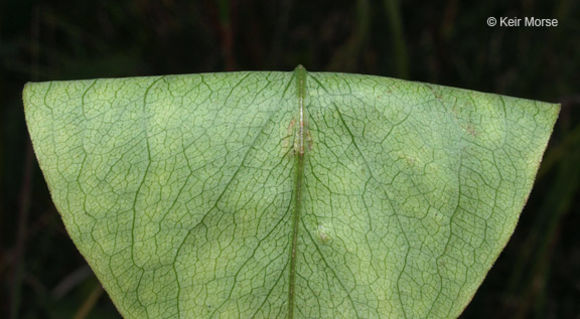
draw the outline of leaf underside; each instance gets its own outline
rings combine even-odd
[[[29,83],[24,90],[25,114],[34,149],[57,208],[73,241],[91,266],[122,315],[127,318],[204,318],[208,317],[273,318],[446,318],[459,316],[510,237],[533,184],[533,180],[559,111],[558,105],[441,86],[366,75],[331,73],[308,73],[300,67],[294,72],[242,72]]]

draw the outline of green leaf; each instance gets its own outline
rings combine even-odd
[[[207,317],[332,318],[342,317],[437,318],[457,317],[466,306],[511,235],[530,190],[559,109],[558,105],[435,85],[374,76],[333,73],[308,73],[300,66],[293,72],[243,72],[31,83],[24,90],[26,117],[34,148],[54,200],[69,233],[123,316],[130,318],[203,318]]]

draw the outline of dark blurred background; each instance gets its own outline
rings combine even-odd
[[[457,0],[423,2],[387,0],[328,1],[256,0],[179,1],[173,0],[85,1],[1,0],[0,5],[0,318],[114,318],[120,316],[67,235],[60,218],[51,201],[47,188],[32,152],[24,121],[21,91],[25,82],[29,81],[243,70],[292,70],[298,63],[313,71],[344,71],[389,76],[560,103],[562,109],[533,190],[513,237],[463,315],[464,318],[580,318],[580,205],[579,200],[580,164],[580,2],[572,0],[541,1],[535,0],[506,1],[502,0],[475,1],[468,5]],[[552,28],[510,28],[488,27],[485,20],[490,16],[557,18],[560,25]]]

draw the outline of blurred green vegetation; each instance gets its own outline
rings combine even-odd
[[[580,200],[580,3],[572,0],[483,1],[466,4],[456,0],[429,2],[386,0],[329,1],[255,0],[180,1],[174,0],[80,1],[3,0],[0,7],[0,318],[118,318],[114,307],[71,242],[55,209],[31,149],[25,126],[21,96],[22,86],[28,81],[182,73],[216,72],[230,70],[292,70],[298,63],[313,71],[339,71],[365,73],[404,78],[540,100],[562,103],[562,110],[534,188],[513,237],[464,314],[463,318],[580,318]],[[560,26],[553,28],[492,28],[485,24],[488,16],[557,18]]]

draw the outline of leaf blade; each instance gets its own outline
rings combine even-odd
[[[27,85],[24,91],[27,122],[36,153],[55,202],[69,233],[125,317],[287,316],[292,206],[297,109],[297,95],[292,73],[238,72],[232,73],[43,83]],[[559,109],[554,105],[458,89],[378,77],[328,73],[308,73],[305,98],[307,122],[303,209],[298,240],[295,317],[374,316],[415,317],[454,317],[460,314],[509,238],[526,198]],[[507,213],[505,219],[482,228],[482,216],[489,213],[489,201]],[[494,241],[480,253],[470,247],[482,243],[482,231]],[[489,185],[501,190],[490,197]],[[461,267],[460,259],[473,265]]]
[[[309,95],[311,99],[308,109],[313,145],[305,181],[306,188],[314,189],[309,209],[304,210],[305,219],[310,218],[310,234],[316,234],[319,227],[329,229],[339,241],[333,245],[320,245],[334,260],[325,262],[332,265],[350,265],[334,271],[351,279],[333,285],[337,289],[318,289],[322,292],[341,290],[353,310],[358,305],[359,313],[345,308],[332,314],[324,314],[319,317],[331,317],[339,313],[347,313],[346,317],[373,317],[386,314],[390,317],[457,317],[469,301],[509,238],[532,185],[535,173],[559,109],[553,105],[459,89],[378,77],[327,73],[313,73]],[[490,210],[499,195],[511,205]],[[485,246],[487,234],[494,245]],[[358,253],[349,252],[349,247],[357,247]],[[535,116],[543,121],[537,124],[532,121]],[[310,244],[316,242],[316,235],[311,235]],[[322,206],[329,209],[315,213]],[[469,247],[483,245],[479,250]],[[501,152],[492,153],[494,146]],[[307,264],[322,264],[310,260]],[[494,161],[500,162],[496,171]],[[498,222],[493,214],[502,217]]]

